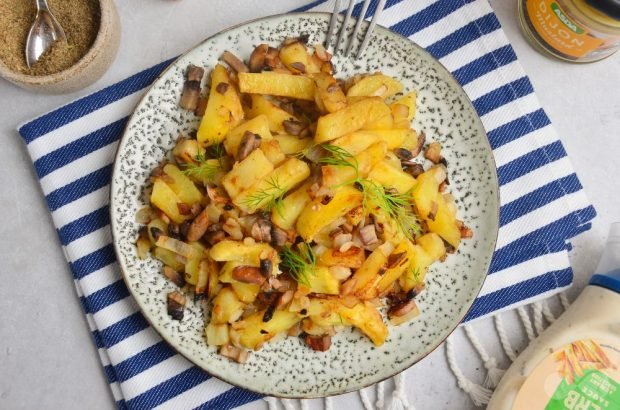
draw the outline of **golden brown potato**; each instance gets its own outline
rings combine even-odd
[[[239,73],[239,86],[242,93],[263,94],[293,98],[313,101],[316,87],[314,81],[308,77],[276,72],[263,72],[261,73]]]
[[[347,97],[367,96],[378,97],[384,99],[397,93],[402,91],[403,87],[402,83],[388,76],[381,74],[373,74],[365,77],[348,89],[347,93]]]
[[[221,65],[217,63],[211,75],[211,82],[212,84],[206,110],[197,133],[197,139],[204,145],[210,145],[218,143],[222,141],[231,129],[238,125],[243,118],[244,114],[238,93],[235,87],[231,82],[226,69]]]
[[[315,143],[321,143],[333,140],[340,137],[362,129],[387,129],[391,128],[393,120],[390,108],[379,98],[367,98],[349,105],[345,108],[319,118],[315,138]]]

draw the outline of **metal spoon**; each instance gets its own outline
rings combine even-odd
[[[35,0],[37,8],[37,13],[28,35],[26,45],[26,61],[29,68],[32,68],[43,54],[57,41],[62,41],[66,42],[66,36],[63,29],[50,10],[46,0]]]

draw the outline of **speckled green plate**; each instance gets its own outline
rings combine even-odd
[[[178,135],[198,129],[199,117],[178,108],[185,70],[189,63],[212,68],[225,49],[246,58],[257,44],[265,42],[277,46],[283,39],[305,33],[310,34],[310,44],[323,42],[330,15],[319,12],[268,17],[227,30],[208,39],[178,59],[156,81],[138,105],[128,124],[115,162],[111,192],[111,220],[118,260],[126,282],[144,315],[166,342],[182,355],[211,374],[232,384],[264,394],[287,397],[315,397],[338,394],[358,389],[389,377],[411,366],[433,350],[453,331],[471,306],[481,287],[487,273],[498,230],[498,187],[493,157],[483,126],[467,96],[447,70],[424,50],[407,39],[384,28],[377,26],[370,45],[362,57],[356,61],[340,58],[334,60],[338,77],[381,71],[402,81],[406,90],[418,90],[418,111],[413,125],[416,130],[425,132],[428,138],[440,142],[448,164],[451,191],[456,198],[460,215],[475,232],[473,240],[464,241],[457,254],[449,256],[446,262],[434,265],[427,275],[427,290],[416,299],[422,313],[416,320],[398,327],[389,326],[389,337],[383,346],[376,347],[357,331],[349,329],[335,336],[330,350],[324,353],[312,351],[296,337],[267,344],[242,366],[218,355],[215,348],[207,346],[203,335],[204,311],[201,305],[190,300],[183,321],[174,321],[166,314],[166,294],[176,288],[161,273],[161,264],[153,259],[138,260],[134,244],[139,226],[135,221],[135,212],[147,203],[142,193],[150,172],[173,146]]]

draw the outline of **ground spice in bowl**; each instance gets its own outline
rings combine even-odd
[[[36,14],[35,2],[31,0],[0,0],[0,56],[0,60],[12,71],[28,75],[39,76],[53,74],[70,68],[86,54],[96,39],[100,23],[100,5],[98,0],[48,0],[50,9],[64,30],[67,37],[67,43],[57,42],[47,51],[33,68],[28,68],[25,57],[25,49],[27,36]]]

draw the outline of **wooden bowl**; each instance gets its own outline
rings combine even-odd
[[[120,41],[120,20],[113,0],[99,0],[100,8],[100,24],[96,39],[86,54],[72,66],[64,70],[48,75],[36,76],[15,72],[10,69],[0,60],[0,76],[20,87],[35,92],[50,94],[61,94],[76,91],[89,86],[101,77],[113,62],[118,50]]]

